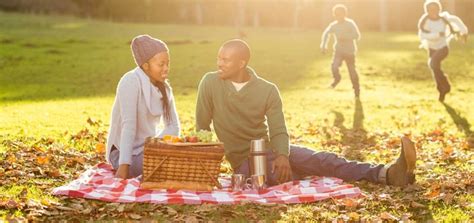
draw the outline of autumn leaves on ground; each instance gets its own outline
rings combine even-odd
[[[357,63],[361,78],[361,100],[354,100],[347,72],[343,68],[343,80],[338,88],[330,90],[330,57],[318,53],[319,30],[246,29],[247,39],[253,50],[251,65],[263,77],[277,84],[282,94],[285,114],[292,142],[338,153],[350,159],[380,163],[393,162],[399,151],[399,135],[408,134],[418,146],[417,183],[405,188],[399,188],[360,182],[350,182],[364,190],[364,197],[353,199],[331,200],[299,205],[182,205],[122,204],[52,196],[51,189],[69,182],[86,169],[103,161],[104,144],[116,85],[121,75],[133,67],[128,43],[133,36],[144,32],[168,41],[171,52],[170,82],[173,87],[184,134],[193,130],[195,101],[197,84],[204,73],[215,69],[215,58],[218,47],[224,40],[235,37],[236,32],[233,28],[113,23],[64,17],[40,16],[0,13],[0,162],[0,215],[2,219],[33,220],[125,220],[240,221],[250,220],[287,221],[371,221],[375,220],[448,221],[467,221],[474,218],[474,182],[473,173],[474,139],[471,124],[474,120],[472,97],[474,99],[474,63],[469,59],[474,57],[474,41],[464,45],[453,43],[450,54],[444,65],[454,87],[445,104],[438,103],[434,84],[426,65],[426,53],[418,48],[417,36],[410,33],[363,33]]]

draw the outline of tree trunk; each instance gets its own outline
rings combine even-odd
[[[455,1],[453,0],[448,0],[450,1],[446,1],[446,10],[451,14],[455,14],[456,12],[455,13],[456,8],[455,5]]]
[[[379,21],[379,30],[380,32],[384,32],[388,31],[388,15],[387,4],[387,0],[379,0],[379,14],[380,12]]]
[[[253,26],[255,27],[259,27],[260,25],[260,18],[258,10],[255,10],[253,18]]]
[[[320,21],[321,23],[320,25],[321,29],[324,29],[332,19],[333,18],[332,13],[332,9],[333,5],[331,1],[329,0],[324,0],[320,10],[322,12],[320,13],[321,17]]]
[[[180,22],[181,22],[185,23],[190,22],[189,17],[189,7],[186,3],[182,2],[179,3],[179,8],[178,13]]]
[[[302,1],[300,0],[296,0],[294,4],[295,4],[295,6],[293,21],[293,29],[297,29],[299,26],[299,19],[300,13],[302,9]]]
[[[197,1],[195,4],[195,14],[196,24],[201,25],[203,24],[203,18],[202,5],[201,1]]]
[[[237,29],[239,31],[241,30],[244,24],[245,20],[245,7],[244,0],[238,0],[237,3],[237,15],[234,22]]]

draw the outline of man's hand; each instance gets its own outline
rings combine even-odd
[[[120,165],[116,172],[115,176],[116,178],[127,179],[128,177],[129,169],[129,165],[127,164],[124,164]]]
[[[288,157],[283,155],[279,155],[273,162],[272,167],[272,173],[275,173],[276,179],[278,183],[282,183],[290,181],[292,178],[292,172],[289,161]]]

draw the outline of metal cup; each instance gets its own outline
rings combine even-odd
[[[244,189],[246,181],[245,176],[244,174],[233,174],[231,178],[231,185],[232,191],[242,191]]]
[[[252,189],[257,190],[265,189],[267,186],[265,182],[266,182],[266,179],[265,175],[252,175],[250,179],[251,181],[251,183]]]

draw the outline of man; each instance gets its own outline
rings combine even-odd
[[[323,33],[320,48],[323,53],[327,53],[330,34],[334,35],[335,41],[333,48],[334,50],[334,54],[331,68],[334,80],[330,87],[335,88],[341,79],[339,68],[345,60],[345,62],[349,72],[354,91],[355,97],[359,97],[360,93],[359,79],[355,64],[355,56],[357,49],[355,41],[360,40],[360,32],[355,22],[347,17],[347,9],[345,5],[337,4],[332,9],[335,20],[327,27]]]
[[[207,73],[200,82],[196,110],[196,130],[210,130],[211,122],[220,141],[224,142],[226,159],[230,162],[235,173],[249,175],[248,155],[251,140],[263,138],[267,143],[266,147],[272,150],[269,160],[268,184],[273,185],[306,176],[313,175],[337,177],[347,181],[364,180],[402,186],[415,182],[414,175],[416,156],[414,144],[407,138],[402,138],[402,149],[399,159],[393,164],[388,166],[348,161],[332,153],[326,152],[316,152],[305,147],[289,144],[289,138],[282,108],[282,103],[278,88],[273,84],[259,77],[253,69],[248,66],[250,55],[250,50],[247,44],[241,40],[230,40],[223,44],[219,50],[217,63],[218,71]]]

